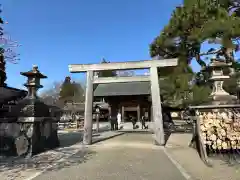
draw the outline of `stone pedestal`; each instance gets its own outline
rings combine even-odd
[[[1,142],[0,151],[6,155],[31,157],[31,156],[42,152],[48,149],[51,149],[59,146],[59,142],[57,132],[57,122],[56,118],[52,117],[49,106],[40,101],[36,93],[38,89],[42,87],[40,84],[40,78],[47,78],[39,72],[37,67],[35,65],[32,70],[28,72],[20,73],[28,78],[28,82],[24,85],[28,88],[28,96],[24,99],[18,102],[18,104],[12,107],[10,111],[4,117],[0,119],[0,137]]]
[[[28,118],[19,118],[16,123],[4,122],[0,123],[0,136],[1,142],[0,151],[2,155],[11,156],[25,156],[30,157],[33,155],[37,154],[46,150],[54,148],[59,146],[59,142],[57,134],[57,123],[53,121],[52,117],[46,118],[26,117]]]

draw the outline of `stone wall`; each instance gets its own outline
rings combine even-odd
[[[49,149],[56,148],[59,144],[57,133],[57,122],[53,121],[49,118],[46,118],[46,120],[41,122],[26,122],[10,123],[4,122],[6,123],[0,123],[0,154],[6,156],[31,156]]]

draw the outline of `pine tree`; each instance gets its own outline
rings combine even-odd
[[[6,73],[6,64],[7,60],[9,62],[16,63],[19,59],[16,58],[19,56],[14,50],[14,48],[19,46],[20,45],[15,42],[17,41],[12,41],[9,37],[8,39],[5,32],[4,34],[3,25],[4,24],[6,24],[6,22],[4,22],[1,16],[1,15],[2,12],[0,8],[0,86],[4,86],[6,85],[5,82],[7,78]],[[1,3],[0,5],[1,7]]]
[[[4,57],[4,49],[3,44],[0,43],[0,86],[4,86],[6,85],[5,83],[6,79],[7,79],[5,70],[6,66],[6,63]],[[3,34],[3,30],[2,26],[4,22],[3,21],[0,15],[0,39],[2,39]],[[0,9],[0,13],[1,15],[1,11]]]
[[[226,59],[230,61],[233,61],[232,53],[234,50],[238,51],[238,44],[235,43],[239,39],[240,31],[240,20],[239,16],[240,14],[239,5],[236,4],[237,1],[223,0],[184,0],[183,5],[175,9],[168,24],[164,28],[159,36],[155,38],[153,42],[150,47],[151,56],[159,55],[165,57],[177,57],[181,56],[185,57],[184,61],[188,64],[190,63],[192,59],[196,59],[199,64],[203,67],[207,65],[201,55],[211,54],[215,51],[212,47],[208,52],[201,52],[202,43],[208,40],[215,43],[216,43],[218,39],[222,46],[222,50],[225,51]]]
[[[98,72],[98,77],[112,77],[116,76],[116,71],[110,70],[106,70]],[[101,63],[105,64],[106,63],[111,63],[107,61],[103,58]]]
[[[77,102],[84,102],[85,100],[85,95],[84,97],[85,91],[80,83],[78,83],[74,81],[72,83],[73,88],[75,93],[74,94],[74,100]]]
[[[61,89],[59,95],[59,100],[65,103],[66,102],[82,102],[84,99],[84,91],[80,83],[72,82],[70,77],[68,76],[67,76],[64,81],[62,85],[61,84]]]

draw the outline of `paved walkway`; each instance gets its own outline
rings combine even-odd
[[[130,133],[128,134],[124,134],[105,141],[102,141],[92,146],[88,147],[84,146],[79,143],[60,148],[56,150],[43,153],[29,160],[20,160],[1,164],[0,169],[0,174],[1,180],[129,180],[127,179],[136,180],[157,180],[161,179],[168,180],[186,180],[178,169],[167,156],[163,148],[153,145],[152,134],[138,134]],[[64,142],[71,141],[67,138],[67,134],[63,134],[59,139],[64,139],[63,136],[66,136]],[[79,135],[71,134],[73,143]],[[104,136],[110,136],[109,132]]]
[[[134,180],[183,180],[187,179],[200,180],[240,180],[240,166],[230,167],[219,161],[213,161],[213,168],[206,167],[202,162],[195,150],[188,147],[191,138],[191,134],[172,134],[169,139],[166,148],[159,147],[153,145],[153,139],[151,134],[141,134],[131,133],[119,135],[118,132],[109,132],[109,131],[93,137],[97,141],[113,136],[120,135],[110,139],[105,141],[101,141],[94,145],[88,147],[81,144],[81,132],[65,134],[60,134],[61,144],[61,148],[43,153],[28,160],[17,160],[5,162],[1,160],[0,165],[0,180],[89,180],[125,180],[129,179]]]
[[[59,134],[60,144],[60,148],[53,150],[48,151],[35,156],[29,159],[11,158],[0,158],[0,174],[1,180],[30,180],[46,171],[52,170],[53,171],[72,166],[75,164],[79,164],[87,159],[87,156],[92,153],[81,144],[82,138],[82,132],[72,132],[68,133]],[[94,134],[93,139],[94,142],[98,142],[118,135],[123,133],[117,132],[111,132],[107,131],[99,134]]]
[[[192,177],[197,180],[240,180],[240,164],[233,166],[231,166],[223,161],[219,159],[210,159],[213,166],[214,167],[207,167],[201,160],[195,149],[188,147],[190,140],[191,142],[192,135],[190,134],[182,134],[178,133],[176,134],[172,134],[169,139],[166,146],[167,151],[175,161],[179,163],[187,172]]]
[[[157,147],[153,145],[151,134],[125,134],[109,140],[101,142],[92,146],[89,148],[85,147],[75,155],[65,161],[69,161],[69,166],[58,169],[49,170],[41,174],[33,180],[129,180],[157,180],[161,179],[168,180],[186,180],[173,163],[170,160],[164,152],[162,148]],[[77,163],[72,163],[71,160],[79,162]],[[85,159],[80,162],[79,159]],[[84,158],[80,157],[84,154]]]

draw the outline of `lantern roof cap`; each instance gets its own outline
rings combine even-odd
[[[38,70],[38,66],[37,65],[33,65],[33,66],[32,70],[25,72],[21,72],[20,74],[26,77],[33,77],[40,78],[41,79],[46,78],[48,77],[43,74]]]

